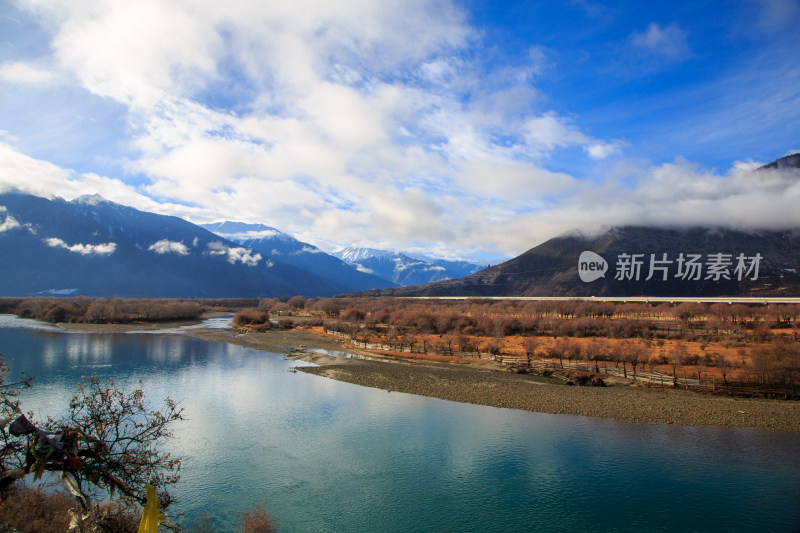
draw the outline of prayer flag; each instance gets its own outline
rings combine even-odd
[[[144,507],[138,531],[138,533],[157,533],[159,524],[160,524],[162,518],[159,509],[160,503],[157,497],[155,487],[148,483],[146,486],[146,503]]]

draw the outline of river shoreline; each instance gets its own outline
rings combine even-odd
[[[284,354],[288,359],[305,361],[318,366],[297,367],[303,372],[363,386],[438,398],[457,402],[525,410],[533,412],[597,417],[645,423],[658,423],[684,425],[703,425],[783,431],[800,432],[800,402],[718,396],[674,389],[633,385],[625,380],[613,380],[610,387],[589,387],[567,386],[557,379],[538,376],[511,374],[498,363],[439,363],[384,356],[345,345],[341,339],[320,335],[301,329],[276,329],[264,332],[239,333],[231,330],[199,328],[185,329],[186,323],[166,324],[103,325],[91,324],[59,324],[65,330],[102,333],[137,332],[157,332],[180,327],[183,334],[215,342],[224,342],[264,351]],[[338,357],[327,355],[314,349],[337,353]]]

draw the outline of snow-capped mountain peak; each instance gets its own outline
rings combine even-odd
[[[428,261],[417,258],[413,258],[401,252],[354,246],[349,246],[332,254],[361,271],[371,273],[404,286],[420,284],[462,277],[478,271],[482,267],[469,263],[432,259]]]
[[[360,247],[353,245],[331,253],[335,256],[339,258],[345,262],[351,264],[371,258],[388,259],[393,258],[398,254],[395,252],[365,247]]]
[[[71,201],[76,204],[89,205],[99,205],[105,203],[110,203],[105,198],[98,194],[84,194]]]
[[[203,224],[202,227],[222,237],[238,242],[252,240],[273,239],[277,239],[285,242],[290,241],[296,241],[293,237],[274,228],[263,224],[257,224],[227,221],[223,221],[209,224]]]
[[[371,276],[368,270],[361,269],[324,252],[315,246],[301,241],[272,227],[260,224],[225,221],[201,226],[221,237],[251,249],[273,259],[305,270],[314,274],[348,286],[371,288],[394,286],[395,284],[385,278]]]

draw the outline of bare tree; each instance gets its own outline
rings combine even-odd
[[[624,361],[630,362],[633,373],[633,378],[636,379],[637,375],[637,368],[646,358],[648,350],[647,346],[641,341],[626,343],[625,350]]]
[[[677,367],[684,363],[688,353],[686,346],[682,343],[676,343],[667,353],[668,362],[673,370],[673,384],[677,385]]]
[[[627,371],[625,367],[624,356],[625,352],[625,348],[623,343],[614,343],[611,348],[610,355],[612,359],[615,363],[615,367],[618,368],[620,362],[622,362],[624,372],[626,378],[627,376]]]
[[[773,345],[762,345],[751,350],[750,359],[752,368],[756,373],[761,383],[766,384],[774,381],[776,372],[778,366],[777,355]]]
[[[287,301],[287,305],[295,310],[304,309],[307,301],[306,297],[301,295],[297,295],[292,297]]]
[[[717,362],[717,367],[721,374],[723,379],[724,384],[727,386],[728,384],[727,378],[730,374],[736,367],[735,363],[730,360],[724,356],[720,356]]]
[[[661,356],[657,354],[651,354],[644,362],[648,369],[651,374],[655,373],[656,368],[661,361]]]
[[[534,357],[536,351],[539,345],[539,339],[534,336],[530,336],[525,338],[523,344],[525,351],[527,363],[530,364],[531,358]]]
[[[442,337],[443,341],[447,348],[448,355],[452,356],[454,351],[453,349],[457,344],[458,339],[456,334],[448,333]]]
[[[546,352],[549,358],[558,358],[560,367],[563,368],[563,359],[566,354],[567,347],[562,339],[556,341],[553,345],[547,348]]]
[[[0,356],[0,395],[2,399],[0,427],[4,446],[0,462],[0,490],[5,490],[17,481],[33,474],[35,480],[46,471],[59,472],[61,480],[89,514],[95,511],[92,501],[104,496],[120,499],[126,503],[145,504],[147,483],[156,486],[163,510],[174,501],[168,489],[179,480],[181,460],[161,450],[165,441],[171,437],[173,424],[183,419],[182,410],[168,397],[161,408],[153,409],[146,403],[143,390],[124,391],[116,387],[112,381],[103,382],[95,376],[83,379],[70,401],[68,414],[62,418],[48,418],[45,422],[35,423],[22,414],[16,397],[21,390],[30,385],[30,379],[7,384],[7,368]]]
[[[607,356],[610,350],[609,347],[608,342],[595,338],[590,341],[585,348],[584,353],[588,360],[594,362],[595,372],[599,374],[599,360]]]
[[[563,339],[557,342],[562,343],[563,348],[562,348],[564,355],[568,360],[570,368],[573,360],[579,358],[581,354],[581,346],[579,343],[572,340]],[[567,308],[568,313],[572,308]]]

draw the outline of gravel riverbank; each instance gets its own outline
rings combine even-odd
[[[712,425],[730,427],[749,427],[769,430],[800,431],[800,403],[775,400],[747,399],[735,399],[677,390],[620,385],[605,387],[589,387],[567,386],[559,382],[545,378],[455,367],[451,368],[363,361],[354,361],[348,364],[301,368],[302,371],[360,385],[434,397],[453,401],[555,414],[563,414],[610,418],[630,421],[687,425]]]

